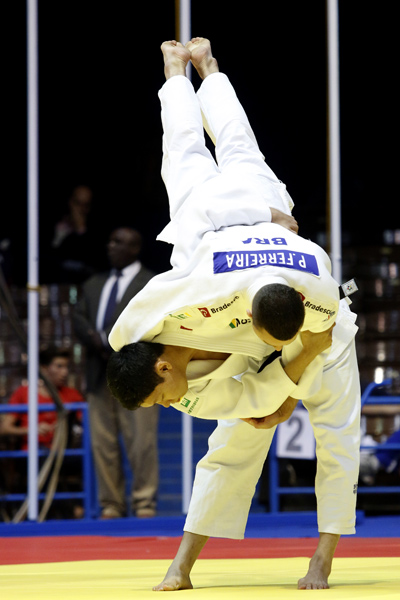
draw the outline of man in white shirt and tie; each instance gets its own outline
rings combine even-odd
[[[127,512],[125,497],[125,482],[119,436],[122,437],[128,459],[134,474],[134,483],[132,493],[132,512],[139,517],[150,517],[156,515],[156,497],[158,486],[158,460],[157,443],[158,407],[150,410],[140,409],[132,412],[125,409],[111,396],[106,383],[106,365],[111,349],[108,343],[108,335],[117,318],[129,302],[155,274],[140,264],[138,257],[141,247],[142,239],[139,232],[129,227],[119,227],[111,233],[107,249],[111,271],[95,275],[84,283],[81,297],[74,314],[75,333],[86,349],[86,379],[90,418],[91,436],[98,486],[98,495],[102,518],[122,518]]]

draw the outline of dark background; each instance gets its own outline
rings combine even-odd
[[[174,0],[149,3],[39,2],[40,216],[41,262],[46,260],[46,242],[56,221],[64,213],[69,194],[78,183],[93,188],[100,255],[110,230],[118,225],[131,225],[142,231],[146,239],[142,261],[158,272],[169,268],[170,247],[154,239],[168,220],[167,200],[160,174],[161,154],[161,129],[158,90],[164,82],[161,42],[176,37]],[[286,185],[295,203],[294,213],[300,225],[300,234],[323,244],[327,223],[327,134],[326,17],[324,0],[239,3],[218,0],[192,3],[192,35],[208,36],[221,70],[229,76],[248,115],[267,162]],[[394,5],[389,2],[372,3],[339,1],[342,201],[343,245],[357,246],[381,244],[384,229],[399,229],[395,161],[396,146],[393,103],[397,65],[391,50],[391,23],[395,22]],[[6,125],[2,223],[0,227],[0,240],[11,240],[7,253],[7,277],[12,283],[23,284],[26,278],[26,14],[20,3],[14,3],[3,26],[10,39],[7,54],[4,116]]]

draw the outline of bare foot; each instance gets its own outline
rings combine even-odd
[[[158,585],[153,587],[153,591],[174,591],[182,589],[194,589],[189,576],[181,572],[181,571],[170,568],[167,573],[163,581]]]
[[[208,536],[204,536],[185,531],[183,535],[179,549],[171,565],[170,566],[164,579],[158,586],[153,587],[153,591],[173,591],[181,589],[194,589],[189,576],[192,568],[200,553],[208,539]]]
[[[202,79],[213,73],[219,72],[218,64],[215,58],[212,56],[211,45],[208,39],[199,37],[195,37],[184,46],[191,52],[191,61],[193,65]]]
[[[305,577],[299,579],[298,584],[298,590],[329,589],[328,581],[328,577],[330,573],[330,565],[328,568],[325,564],[318,561],[313,557],[310,562],[309,569]]]
[[[186,66],[190,59],[190,51],[184,47],[181,43],[174,40],[164,42],[160,47],[164,57],[164,72],[167,80],[173,76],[178,75],[185,75]]]
[[[329,589],[328,578],[331,572],[333,557],[340,538],[340,534],[333,534],[324,532],[320,532],[318,546],[309,564],[309,568],[306,576],[298,581],[298,589]]]

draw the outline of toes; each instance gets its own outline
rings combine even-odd
[[[180,589],[169,585],[163,584],[165,585],[162,585],[156,586],[151,589],[154,591],[173,591],[178,589]]]
[[[324,583],[307,583],[298,581],[298,589],[301,590],[306,590],[325,589],[329,589],[329,585],[328,585]]]

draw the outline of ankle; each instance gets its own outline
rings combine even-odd
[[[218,61],[213,57],[209,57],[196,66],[195,67],[200,77],[204,80],[208,76],[215,73],[219,72]]]
[[[164,66],[164,73],[167,80],[174,76],[186,76],[186,67],[183,62],[178,62],[174,60],[166,60]]]
[[[332,564],[332,560],[323,553],[319,552],[317,550],[311,559],[309,565],[309,570],[311,571],[315,570],[322,571],[327,577],[330,575],[331,571]]]
[[[166,576],[183,577],[189,577],[190,575],[191,570],[188,564],[181,563],[174,560],[170,566],[167,572]]]

